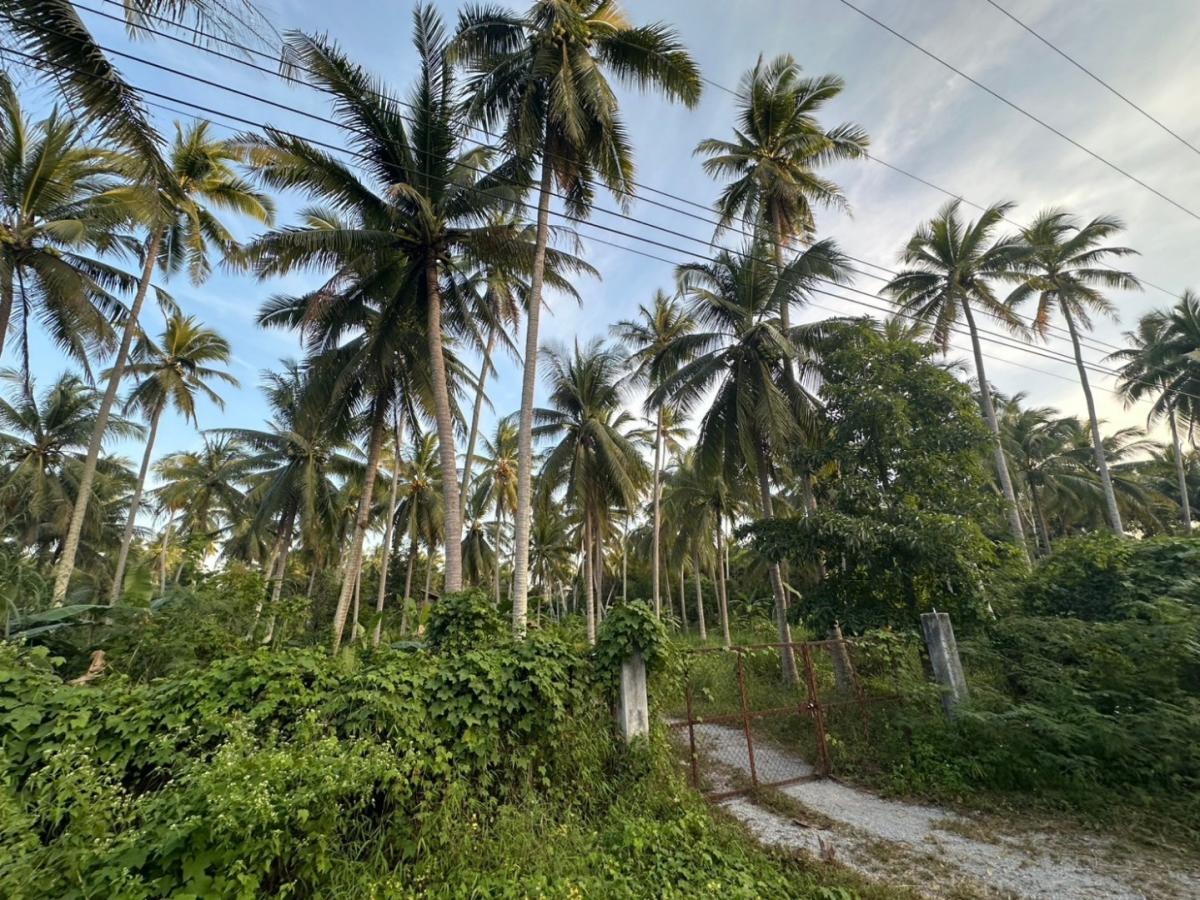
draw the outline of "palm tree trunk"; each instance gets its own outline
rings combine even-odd
[[[595,586],[592,570],[593,566],[591,542],[591,514],[585,514],[583,544],[583,563],[584,567],[586,632],[589,645],[594,645],[596,641],[596,631],[595,608],[593,601],[593,597]]]
[[[999,426],[988,381],[986,375],[981,347],[970,304],[964,299],[961,304],[970,333],[980,393],[980,404],[985,420],[992,435],[994,464],[1005,502],[1010,531],[1028,564],[1028,552],[1016,497],[1001,439]]]
[[[1124,536],[1124,529],[1112,484],[1106,458],[1093,397],[1086,371],[1075,323],[1067,306],[1063,303],[1062,308],[1072,342],[1075,360],[1086,402],[1092,438],[1094,460],[1099,474],[1104,494],[1108,521],[1113,532],[1119,536]]]
[[[457,458],[454,435],[454,425],[443,348],[441,300],[437,260],[429,260],[426,265],[426,280],[428,316],[427,325],[434,404],[439,443],[439,453],[445,509],[444,514],[445,592],[457,592],[462,590],[462,515],[458,485]]]
[[[483,403],[485,398],[485,385],[491,366],[491,358],[496,340],[496,329],[490,329],[477,382],[477,387],[463,468],[460,490],[460,505],[465,513],[465,506],[479,430]]]
[[[494,575],[493,579],[494,597],[494,605],[499,608],[501,601],[501,562],[500,549],[502,506],[499,493],[497,493],[496,506],[496,523],[494,537]]]
[[[361,590],[362,574],[362,567],[360,563],[357,569],[354,581],[353,599],[351,625],[351,641],[357,640],[360,615]]]
[[[116,400],[119,385],[125,370],[133,338],[138,329],[138,318],[149,288],[165,232],[157,229],[149,238],[146,249],[146,257],[138,287],[126,320],[117,354],[111,368],[107,387],[98,410],[78,488],[77,497],[56,572],[51,606],[62,607],[74,568],[82,530],[109,417]]]
[[[694,559],[695,587],[698,629],[701,641],[706,643],[707,639],[707,629],[703,594],[700,559],[698,555]],[[714,585],[716,584],[715,571],[714,573]]]
[[[1168,417],[1173,444],[1175,466],[1180,496],[1180,503],[1181,517],[1184,533],[1190,535],[1192,529],[1191,524],[1190,497],[1189,499],[1187,478],[1182,449],[1178,434],[1174,406],[1168,408]]]
[[[270,577],[272,584],[270,602],[272,613],[272,622],[281,596],[291,544],[292,534],[299,501],[290,499],[280,518],[279,531],[273,555]],[[261,606],[255,612],[256,623],[261,610]]]
[[[1037,530],[1044,554],[1048,556],[1052,551],[1049,528],[1037,489],[1033,484],[1029,483],[1029,490],[1034,513],[1037,523]]]
[[[514,634],[519,637],[525,635],[527,619],[528,564],[532,509],[532,427],[534,396],[537,379],[538,330],[540,319],[546,252],[549,234],[549,205],[552,186],[549,137],[542,152],[542,169],[539,193],[534,256],[531,275],[527,315],[522,388],[518,430],[517,503],[515,513],[513,590],[512,603],[512,626]],[[594,627],[589,638],[594,642]]]
[[[135,523],[144,489],[162,410],[161,406],[152,412],[149,431],[136,487],[130,502],[130,507],[119,553],[110,594],[110,605],[115,605],[120,598],[124,575],[135,527]]]
[[[11,268],[4,275],[0,282],[0,355],[3,352],[6,336],[14,305],[14,282]]]
[[[661,617],[660,580],[661,503],[661,476],[663,441],[663,412],[661,404],[657,412],[654,459],[652,511],[653,518],[652,555],[652,563],[653,603],[656,616]]]
[[[400,630],[402,634],[407,634],[409,605],[411,601],[411,594],[414,566],[418,548],[415,524],[410,515],[410,546],[405,583],[402,614]]]
[[[628,599],[627,584],[628,586],[627,542],[628,516],[626,518],[622,530],[620,546],[621,546],[622,570],[622,604],[627,603]],[[656,604],[655,611],[657,616],[661,618],[660,611],[660,607]]]
[[[727,650],[731,645],[731,640],[727,593],[726,568],[726,561],[723,549],[721,518],[719,513],[716,520],[716,554],[717,582],[715,588],[720,609],[723,645]],[[697,568],[697,578],[699,578],[699,568]]]
[[[160,594],[165,591],[167,572],[167,552],[172,524],[170,516],[164,529],[160,558],[159,587]]]
[[[770,581],[775,600],[775,613],[779,642],[784,645],[780,647],[781,668],[785,684],[790,686],[797,683],[797,672],[791,645],[790,625],[788,619],[788,605],[779,564],[772,561],[769,568]],[[769,469],[765,444],[758,443],[756,464],[762,514],[764,519],[773,519],[773,503],[770,491]]]
[[[420,608],[422,613],[428,608],[430,601],[431,586],[432,582],[433,560],[432,546],[427,554],[425,581],[422,604]],[[419,632],[421,625],[419,616],[418,627]]]
[[[376,606],[377,621],[373,637],[373,646],[379,646],[382,634],[382,623],[386,594],[394,531],[394,520],[396,512],[401,471],[400,460],[401,448],[404,439],[403,422],[397,410],[394,428],[395,453],[384,539],[381,554],[380,572]]]
[[[682,632],[686,636],[689,631],[689,624],[686,607],[687,602],[686,593],[686,562],[682,562],[680,569],[680,597],[681,603],[680,607]],[[669,576],[665,581],[667,589],[667,603],[670,608],[672,605],[670,591],[670,580]]]
[[[376,398],[369,437],[364,483],[357,510],[349,554],[344,564],[342,584],[333,624],[332,650],[335,654],[339,650],[350,605],[362,563],[362,552],[365,535],[368,526],[374,485],[383,443],[386,404],[382,398]]]

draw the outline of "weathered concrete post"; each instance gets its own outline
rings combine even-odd
[[[627,742],[635,737],[649,735],[649,714],[645,660],[640,652],[635,652],[621,664],[620,688],[617,706],[617,721],[619,730]]]
[[[935,678],[943,688],[942,703],[948,717],[953,718],[955,706],[968,698],[968,691],[950,618],[947,613],[931,612],[921,614],[921,624]]]
[[[832,641],[828,646],[830,653],[836,689],[840,692],[848,692],[853,690],[854,684],[852,665],[839,623],[835,622],[833,626],[827,633],[827,640]]]

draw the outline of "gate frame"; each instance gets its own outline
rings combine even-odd
[[[687,728],[692,788],[700,790],[700,770],[695,731],[695,725],[711,724],[741,725],[746,744],[752,787],[719,792],[705,792],[710,800],[717,801],[744,794],[760,787],[779,787],[833,777],[825,718],[825,710],[854,704],[859,708],[864,728],[868,728],[867,703],[899,701],[900,696],[867,697],[850,653],[853,643],[845,638],[831,638],[825,640],[747,644],[728,647],[696,647],[687,649],[684,654],[732,653],[736,655],[739,707],[737,712],[697,718],[694,711],[694,693],[691,677],[685,677],[686,720],[670,722],[672,728]],[[754,719],[788,714],[812,718],[818,758],[812,774],[779,781],[760,782],[756,767],[752,723]],[[790,705],[757,710],[750,709],[746,681],[744,660],[746,652],[765,649],[784,650],[795,656],[798,648],[803,666],[806,698],[802,698],[797,706]],[[813,648],[831,649],[838,646],[846,653],[854,698],[821,702],[812,653]]]

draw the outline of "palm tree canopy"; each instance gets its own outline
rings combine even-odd
[[[1174,411],[1191,426],[1200,418],[1200,297],[1186,289],[1176,304],[1168,309],[1152,311],[1141,318],[1136,329],[1124,335],[1129,346],[1112,354],[1109,358],[1123,362],[1118,387],[1128,406],[1147,397],[1153,401],[1147,420],[1153,422]]]
[[[225,364],[232,359],[230,343],[215,331],[205,327],[194,317],[175,312],[169,317],[158,343],[143,334],[125,371],[136,383],[125,403],[126,411],[137,407],[150,415],[160,412],[169,404],[187,421],[196,424],[196,398],[202,395],[219,408],[224,408],[224,400],[208,383],[219,380],[232,387],[239,386],[238,380],[226,370],[208,364],[213,363]]]
[[[634,194],[632,149],[607,72],[626,84],[644,90],[656,88],[670,98],[694,107],[701,95],[700,71],[671,28],[661,23],[633,26],[614,0],[537,0],[524,15],[515,15],[500,6],[473,4],[461,10],[454,51],[473,75],[467,86],[471,115],[492,131],[502,127],[511,151],[527,165],[538,155],[551,167],[571,213],[582,216],[590,208],[597,179],[625,205]]]
[[[5,295],[0,334],[15,326],[24,370],[29,370],[29,332],[35,320],[41,324],[58,347],[86,368],[96,351],[110,348],[115,339],[113,324],[122,321],[126,307],[112,292],[134,289],[137,279],[102,260],[104,252],[122,248],[124,213],[106,197],[118,184],[118,165],[114,153],[88,141],[84,127],[53,109],[44,120],[29,121],[9,78],[0,74],[0,281]]]
[[[1141,282],[1131,273],[1107,267],[1104,259],[1137,254],[1132,248],[1105,243],[1125,227],[1119,218],[1103,215],[1083,224],[1066,211],[1052,208],[1041,212],[1022,233],[1029,250],[1021,263],[1026,276],[1007,299],[1007,305],[1014,307],[1031,298],[1037,298],[1031,327],[1038,335],[1046,335],[1055,310],[1086,328],[1091,328],[1091,314],[1095,312],[1111,315],[1116,310],[1111,301],[1102,293],[1103,289],[1141,290]]]
[[[800,303],[817,280],[847,281],[849,274],[845,258],[831,240],[819,241],[781,268],[761,262],[766,245],[762,240],[748,243],[742,251],[721,250],[712,262],[683,265],[676,270],[682,294],[690,300],[689,313],[698,331],[678,338],[676,352],[693,358],[651,392],[653,404],[672,400],[683,410],[691,410],[712,392],[716,392],[700,423],[697,444],[702,466],[709,467],[722,460],[731,479],[736,467],[756,458],[760,447],[781,448],[815,425],[816,399],[804,384],[814,385],[815,369],[804,355],[820,331],[820,325],[799,325],[785,332],[780,317],[782,306]],[[788,363],[799,363],[800,381],[788,376]]]
[[[550,407],[535,409],[535,437],[557,440],[544,459],[540,477],[543,493],[563,484],[576,505],[605,518],[610,507],[632,510],[650,474],[636,441],[627,433],[636,420],[621,408],[620,382],[625,360],[618,351],[597,339],[582,347],[549,348],[545,351]]]
[[[976,221],[965,222],[960,214],[962,202],[953,200],[942,207],[934,218],[920,227],[909,241],[899,259],[905,267],[885,286],[884,291],[894,299],[900,313],[930,325],[932,338],[944,352],[949,347],[952,334],[964,312],[963,305],[980,310],[1012,330],[1021,331],[1021,322],[1007,303],[996,295],[992,283],[1001,280],[1016,280],[1030,251],[1020,234],[995,237],[995,232],[1014,207],[1013,203],[997,203],[982,212]]]
[[[847,207],[845,196],[836,184],[815,171],[825,164],[864,157],[870,139],[862,128],[847,122],[826,130],[816,118],[823,106],[842,92],[845,83],[838,76],[802,77],[800,65],[789,55],[781,55],[767,63],[760,57],[754,68],[744,75],[737,91],[737,122],[732,140],[708,139],[700,142],[695,152],[707,157],[702,167],[712,177],[732,179],[723,190],[716,204],[720,217],[719,231],[729,227],[740,217],[752,226],[767,227],[779,244],[788,243],[793,237],[810,238],[816,230],[813,206]]]

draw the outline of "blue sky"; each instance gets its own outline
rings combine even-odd
[[[867,128],[876,156],[979,203],[1016,200],[1018,222],[1054,204],[1088,216],[1115,212],[1129,224],[1125,242],[1142,252],[1128,267],[1175,294],[1200,281],[1194,271],[1199,223],[931,61],[836,0],[627,0],[625,6],[634,22],[661,20],[674,24],[709,79],[732,88],[760,54],[792,53],[809,74],[838,73],[848,82],[844,94],[828,108],[827,122],[854,121]],[[856,0],[864,9],[1175,199],[1200,209],[1200,167],[1190,151],[1108,93],[982,0]],[[1199,144],[1200,8],[1188,0],[1156,0],[1136,5],[1109,0],[1070,4],[1046,0],[999,0],[1004,6],[1194,143]],[[241,389],[224,390],[227,408],[200,407],[200,427],[257,426],[267,414],[257,388],[260,371],[300,351],[293,335],[256,329],[253,318],[265,297],[316,283],[315,274],[261,285],[249,277],[220,272],[200,288],[179,279],[167,286],[184,307],[231,340]],[[729,135],[734,98],[709,86],[698,108],[690,111],[635,92],[621,91],[641,182],[701,203],[710,203],[719,188],[704,175],[691,149],[704,137]],[[854,255],[889,267],[917,223],[933,213],[946,197],[875,162],[863,161],[829,170],[850,197],[851,213],[827,212],[818,217],[819,230]],[[361,64],[405,91],[415,70],[410,37],[411,2],[280,0],[263,7],[277,28],[328,32]],[[604,279],[580,283],[583,305],[557,298],[542,325],[546,341],[599,336],[672,281],[672,266],[590,241],[585,254]],[[325,96],[162,38],[131,43],[118,25],[80,10],[106,45],[268,99],[326,116]],[[182,111],[185,100],[323,140],[339,141],[331,126],[119,57],[116,61],[132,83],[169,96]],[[989,346],[989,376],[1000,391],[1027,391],[1030,400],[1082,416],[1085,407],[1070,364]],[[1142,293],[1115,296],[1122,320],[1098,322],[1096,338],[1113,343],[1146,310],[1173,302],[1168,295],[1149,287]],[[712,236],[707,224],[638,202],[632,215],[706,240]],[[520,387],[519,371],[505,359],[490,394],[498,413],[516,409]],[[1111,380],[1094,376],[1101,413],[1112,425],[1141,424],[1145,411],[1125,411],[1110,392]],[[193,428],[170,416],[160,429],[159,454],[199,443]],[[43,384],[60,372],[64,363],[53,349],[38,341],[33,368]],[[702,250],[701,244],[631,226],[597,211],[594,222],[638,231],[678,247]],[[806,317],[863,313],[851,303],[818,297]],[[280,221],[288,222],[301,200],[282,198]],[[642,246],[648,251],[682,263],[689,255]],[[115,11],[105,0],[80,0],[80,6]],[[167,130],[174,114],[155,108],[151,111]],[[451,26],[459,3],[439,2]],[[860,278],[858,288],[875,291],[881,282]],[[1070,346],[1056,339],[1049,348],[1064,353]],[[138,446],[116,448],[135,457]],[[616,208],[606,196],[598,206]]]

